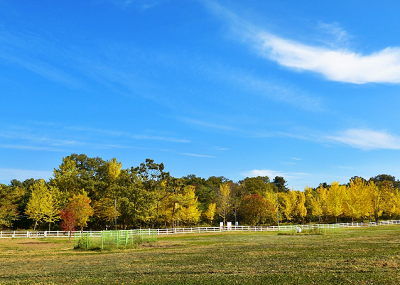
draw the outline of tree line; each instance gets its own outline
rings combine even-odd
[[[42,179],[12,180],[9,185],[0,184],[0,228],[18,229],[37,228],[72,230],[116,228],[118,229],[155,227],[172,227],[202,225],[215,225],[220,222],[238,222],[242,225],[273,225],[279,222],[290,223],[353,221],[387,219],[400,216],[400,182],[392,176],[382,174],[366,180],[360,177],[352,177],[347,185],[334,182],[330,184],[322,183],[316,188],[306,187],[304,191],[288,189],[284,177],[276,176],[272,181],[268,176],[248,177],[238,182],[234,182],[224,177],[211,176],[207,179],[191,175],[180,178],[175,178],[165,171],[163,163],[156,163],[150,158],[136,167],[122,169],[122,164],[114,158],[106,161],[98,157],[90,158],[83,154],[72,154],[63,158],[62,162],[48,181]]]

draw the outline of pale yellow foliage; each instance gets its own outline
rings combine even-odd
[[[230,187],[229,183],[224,183],[220,185],[219,193],[217,203],[217,210],[216,208],[217,213],[223,220],[224,225],[225,225],[227,216],[229,213],[231,209],[232,205],[232,203],[230,195]]]
[[[208,206],[207,210],[204,213],[204,215],[208,221],[209,220],[212,223],[213,222],[216,211],[216,203],[210,203]]]
[[[296,213],[297,205],[297,192],[292,189],[285,193],[280,193],[280,196],[282,200],[283,204],[282,206],[281,204],[282,210],[282,212],[288,221],[291,221]]]
[[[31,187],[31,196],[29,200],[26,208],[25,213],[29,218],[35,221],[34,227],[34,231],[38,223],[44,220],[48,214],[52,213],[52,209],[55,205],[54,200],[49,190],[46,185],[44,180],[40,180],[34,183]]]

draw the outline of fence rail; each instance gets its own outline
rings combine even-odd
[[[207,233],[220,232],[235,231],[240,232],[251,231],[255,232],[262,231],[292,231],[299,228],[303,230],[318,229],[331,229],[340,228],[363,227],[367,227],[381,225],[400,225],[400,220],[391,220],[389,221],[382,221],[377,223],[373,222],[369,223],[348,223],[326,224],[287,225],[277,226],[255,226],[207,227],[177,228],[153,229],[137,229],[132,231],[142,234],[154,234],[155,231],[159,235],[187,234],[196,233]],[[80,231],[72,233],[73,232],[59,231],[0,231],[0,238],[65,238],[82,235],[96,237],[100,237],[103,231]]]

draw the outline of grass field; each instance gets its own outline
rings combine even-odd
[[[270,232],[242,233],[225,233],[194,235],[159,237],[158,243],[145,244],[135,249],[104,251],[90,251],[74,250],[73,245],[66,240],[48,239],[14,239],[0,240],[0,284],[276,284],[400,284],[400,226],[382,226],[369,228],[343,230],[339,233],[327,235],[278,235]]]

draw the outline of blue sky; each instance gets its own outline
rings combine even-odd
[[[389,174],[400,178],[400,134],[397,108],[400,104],[400,47],[398,1],[299,1],[129,0],[42,1],[0,0],[0,183],[8,184],[11,179],[49,178],[65,156],[75,152],[108,160],[115,157],[127,168],[138,165],[148,157],[164,165],[175,178],[191,174],[206,178],[213,175],[226,177],[238,181],[248,176],[266,175],[270,177],[283,176],[295,190],[303,190],[306,185],[316,187],[320,183],[338,181],[346,184],[350,177],[357,175],[367,178],[381,174]]]

